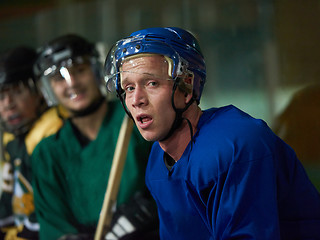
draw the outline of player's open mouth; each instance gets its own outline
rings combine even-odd
[[[84,91],[70,91],[67,93],[67,97],[71,100],[74,100],[80,97],[84,94]]]
[[[142,128],[147,128],[151,124],[153,119],[151,119],[153,118],[147,115],[138,115],[136,118],[137,124]]]
[[[78,95],[75,93],[71,93],[69,96],[69,97],[71,100],[75,99]]]
[[[139,117],[139,122],[143,123],[142,124],[148,121],[150,121],[151,118],[145,116],[143,117]]]
[[[21,118],[19,114],[16,114],[12,115],[8,118],[8,122],[11,124],[16,124],[20,122],[21,120]]]

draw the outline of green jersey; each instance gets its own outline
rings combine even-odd
[[[96,139],[82,147],[74,131],[71,121],[67,120],[64,125],[57,134],[51,136],[41,141],[33,153],[32,158],[32,163],[34,178],[33,184],[37,216],[40,224],[40,239],[50,240],[58,238],[65,234],[88,233],[94,233],[99,217],[107,185],[115,148],[121,124],[125,113],[121,105],[117,102],[111,102],[108,107],[108,111],[102,123]],[[151,144],[145,141],[139,133],[135,126],[131,137],[126,161],[123,172],[117,200],[117,205],[127,201],[132,197],[134,193],[145,188],[144,178],[145,176],[145,169]]]

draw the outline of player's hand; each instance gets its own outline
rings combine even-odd
[[[19,228],[19,230],[17,234],[17,238],[18,237],[22,239],[38,240],[39,238],[39,236],[38,231],[32,231],[26,228],[25,226],[21,225]]]
[[[153,199],[149,196],[144,195],[141,193],[137,193],[132,200],[126,204],[121,205],[117,210],[114,215],[111,225],[111,231],[107,233],[105,240],[140,239],[158,239],[154,236],[151,238],[145,238],[144,236],[148,235],[152,232],[158,229],[158,218],[156,206]]]

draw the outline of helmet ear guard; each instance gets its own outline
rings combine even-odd
[[[188,71],[189,72],[182,77],[179,77],[178,88],[179,89],[183,92],[187,94],[191,94],[193,90],[194,76],[194,74],[192,72]]]

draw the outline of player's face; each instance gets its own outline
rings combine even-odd
[[[157,55],[134,58],[124,62],[121,68],[121,86],[125,91],[125,102],[128,109],[132,115],[137,126],[140,132],[145,139],[149,141],[155,141],[163,139],[168,133],[175,118],[175,112],[172,107],[171,99],[173,83],[168,74],[168,64],[162,56]],[[175,98],[175,103],[178,108],[183,102],[183,94],[177,91]],[[182,98],[178,95],[182,95]]]
[[[12,85],[3,89],[1,89],[0,94],[0,115],[2,120],[11,128],[20,127],[24,122],[28,122],[36,118],[37,114],[37,109],[39,106],[40,97],[36,94],[32,94],[28,88],[22,84],[18,84],[16,85]]]
[[[101,96],[95,77],[93,70],[90,64],[86,63],[81,64],[76,64],[69,68],[61,68],[59,73],[54,76],[50,79],[51,86],[56,97],[60,104],[66,108],[72,111],[80,111],[88,107],[94,101]]]

